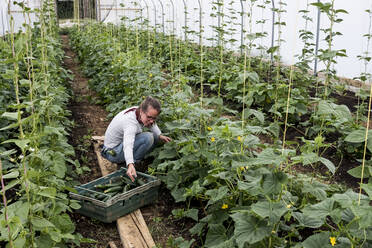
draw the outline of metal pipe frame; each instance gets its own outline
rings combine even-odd
[[[175,24],[175,9],[174,5],[173,0],[169,0],[172,6],[172,34],[174,34],[175,27],[174,22]]]
[[[245,0],[240,0],[241,6],[241,40],[240,53],[242,56],[243,52],[244,36],[244,8],[243,1]]]
[[[317,21],[316,38],[315,50],[314,67],[314,76],[317,76],[318,56],[319,42],[320,24],[320,20],[321,12],[319,7],[318,6]],[[321,0],[318,0],[318,4],[320,1]]]
[[[202,31],[202,11],[201,0],[198,0],[199,8],[199,45],[201,45],[202,39],[201,41],[202,37],[201,33]]]
[[[164,14],[164,7],[162,1],[163,0],[159,0],[160,6],[161,4],[162,16],[162,31],[164,35],[165,33],[165,29]]]
[[[185,0],[182,0],[184,5],[185,22],[184,29],[185,41],[187,41],[187,8]]]
[[[156,6],[154,0],[151,0],[152,3],[154,8],[154,22],[155,32],[156,30],[157,23],[156,19],[157,13]]]
[[[272,4],[272,9],[273,7],[272,12],[272,34],[271,47],[274,47],[274,38],[275,32],[274,34],[275,28],[274,29],[275,25],[275,4],[274,0],[271,0]],[[271,62],[273,65],[273,53],[271,53]]]

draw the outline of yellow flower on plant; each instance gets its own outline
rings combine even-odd
[[[150,78],[153,76],[151,72],[149,75]]]
[[[290,204],[289,204],[285,207],[289,209],[293,206]]]
[[[212,131],[212,129],[209,125],[207,128],[208,131]]]
[[[330,237],[330,242],[332,246],[335,246],[336,242],[336,237]]]
[[[237,138],[238,141],[242,142],[242,138],[243,137],[239,136]]]
[[[242,166],[240,168],[241,171],[245,171],[246,169],[246,167]]]
[[[223,209],[227,209],[228,207],[228,205],[227,204],[223,204],[221,208]]]
[[[210,141],[211,139],[211,142],[215,142],[215,137],[211,137]]]

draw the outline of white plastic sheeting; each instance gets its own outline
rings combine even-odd
[[[235,42],[229,42],[225,44],[226,48],[240,51],[241,39],[241,24],[242,2],[244,10],[244,34],[259,32],[265,32],[266,36],[255,41],[256,46],[262,46],[267,49],[271,46],[272,38],[272,1],[256,0],[252,10],[252,24],[249,26],[249,18],[247,14],[250,10],[251,0],[240,1],[222,0],[223,4],[219,10],[224,14],[222,18],[218,18],[216,0],[138,0],[134,1],[114,0],[99,0],[106,10],[101,10],[101,21],[117,23],[125,16],[127,23],[134,25],[138,22],[130,21],[137,17],[148,19],[151,26],[156,26],[158,31],[163,31],[167,33],[173,33],[180,37],[199,42],[200,12],[202,16],[201,20],[203,33],[203,45],[217,45],[218,35],[215,30],[219,22],[225,31],[230,31],[234,34],[226,34],[223,40],[235,40]],[[339,13],[338,18],[343,18],[343,22],[334,24],[333,31],[342,33],[342,36],[336,36],[332,44],[332,50],[345,49],[348,57],[344,58],[339,57],[334,67],[339,76],[351,78],[359,76],[364,70],[364,64],[356,57],[366,51],[367,41],[363,36],[369,31],[369,14],[364,10],[371,9],[372,0],[357,0],[352,2],[348,0],[335,0],[335,9],[345,9],[349,14]],[[286,23],[281,28],[281,46],[280,54],[284,63],[293,64],[297,62],[296,55],[300,54],[303,44],[299,36],[299,30],[305,28],[305,22],[298,10],[305,9],[307,2],[312,3],[318,0],[282,0],[286,5],[282,6],[284,11],[280,17],[280,21]],[[308,22],[307,30],[314,34],[314,38],[311,42],[315,43],[315,38],[317,30],[317,8],[313,6],[308,6],[309,16],[313,21]],[[320,21],[320,30],[329,28],[330,24],[326,15],[322,13]],[[325,32],[319,31],[319,49],[326,49]],[[274,46],[277,45],[279,27],[275,24],[274,35]],[[187,29],[195,32],[187,35],[184,32],[185,21],[187,25]],[[324,69],[324,64],[318,63],[318,71]],[[274,0],[274,6],[279,9],[279,0]],[[185,20],[185,9],[187,13],[187,20]],[[265,8],[257,7],[265,4]],[[274,21],[278,21],[277,13]],[[331,1],[320,0],[324,3]],[[248,42],[245,37],[244,44]],[[121,2],[125,7],[120,7]],[[255,50],[256,54],[260,51]]]
[[[215,27],[219,25],[231,34],[225,34],[224,40],[234,41],[224,43],[226,48],[240,51],[241,40],[242,6],[243,4],[243,14],[244,45],[248,42],[246,34],[259,32],[266,33],[266,36],[255,40],[256,47],[260,46],[266,49],[270,48],[272,40],[272,3],[279,9],[279,0],[261,0],[253,1],[251,25],[247,14],[250,10],[251,0],[219,0],[224,3],[219,7],[216,4],[217,0],[97,0],[97,20],[107,22],[118,23],[123,21],[131,25],[140,25],[141,20],[148,20],[149,27],[156,27],[158,32],[172,33],[182,38],[199,42],[200,18],[201,13],[202,43],[207,46],[218,44],[218,37]],[[332,50],[345,49],[348,57],[344,58],[338,57],[334,68],[339,76],[351,78],[357,77],[365,70],[362,62],[357,58],[367,50],[371,51],[372,47],[367,47],[367,39],[362,36],[368,33],[370,20],[366,10],[372,8],[372,0],[335,0],[335,9],[346,9],[349,14],[338,14],[343,21],[334,25],[334,31],[340,32],[343,36],[336,36],[332,44]],[[280,15],[281,21],[286,23],[281,28],[281,35],[280,54],[284,63],[293,64],[297,62],[296,55],[300,54],[303,44],[299,36],[299,30],[304,28],[305,22],[298,10],[305,9],[307,2],[317,2],[317,0],[280,0],[286,4],[283,8],[284,12]],[[8,12],[8,0],[0,0],[0,36],[10,30],[10,16]],[[10,3],[10,13],[15,21],[15,30],[20,29],[25,21],[24,16],[19,7]],[[313,6],[308,6],[309,16],[312,20],[308,24],[307,30],[314,34],[314,38],[311,42],[315,43],[315,39],[317,19],[317,8]],[[330,24],[326,15],[322,13],[320,21],[320,30],[328,28]],[[38,8],[41,0],[21,0],[31,8]],[[320,39],[319,48],[324,50],[327,46],[324,33],[319,31]],[[279,27],[275,24],[274,35],[274,45],[277,45]],[[224,15],[219,18],[217,14],[218,8]],[[185,34],[185,23],[191,33]],[[31,14],[31,22],[36,20],[35,14]],[[324,65],[319,63],[318,70],[324,69]],[[330,0],[319,0],[324,3]],[[277,13],[274,21],[278,21]],[[367,72],[371,72],[371,68],[367,68]],[[258,6],[264,5],[265,9]],[[255,54],[260,53],[256,49]]]
[[[30,24],[34,23],[37,19],[36,14],[31,12],[28,16],[25,14],[20,6],[14,4],[14,1],[6,0],[0,0],[0,34],[1,36],[7,33],[12,29],[11,24],[14,23],[14,31],[16,32],[21,29],[23,29],[23,24],[25,23]],[[22,3],[26,6],[32,9],[40,9],[40,0],[17,0],[17,2]],[[11,21],[11,18],[13,18],[14,22]]]

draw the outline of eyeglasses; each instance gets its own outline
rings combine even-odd
[[[144,113],[146,117],[146,118],[151,120],[156,121],[157,117],[158,116],[153,117],[155,116],[150,116],[145,113]]]

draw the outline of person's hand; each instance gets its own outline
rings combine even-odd
[[[127,173],[126,173],[130,178],[132,181],[133,183],[136,177],[137,177],[136,170],[133,163],[130,164],[128,164],[128,166]]]
[[[163,135],[159,135],[159,139],[166,143],[171,141],[173,140],[169,137]]]

